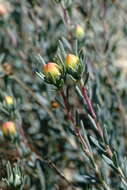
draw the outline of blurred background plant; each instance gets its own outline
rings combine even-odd
[[[127,46],[126,42],[127,38],[127,2],[118,0],[46,0],[0,0],[0,112],[0,141],[1,145],[0,152],[0,189],[29,189],[34,190],[38,189],[49,190],[84,190],[108,190],[112,189],[117,190],[127,190],[127,155],[126,151],[127,145],[127,87],[126,83],[127,75],[127,59],[126,50]]]

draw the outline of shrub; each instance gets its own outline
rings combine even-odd
[[[126,22],[127,2],[116,0],[99,1],[95,0],[88,1],[74,0],[31,0],[24,0],[20,1],[14,0],[7,1],[0,0],[0,108],[1,112],[0,117],[1,124],[0,141],[1,144],[0,155],[1,160],[0,189],[41,189],[46,190],[63,189],[109,190],[126,190],[127,186],[127,165],[126,154],[127,118],[126,114],[127,110],[126,105],[127,98],[126,83],[127,66],[126,65],[126,45],[127,31]]]

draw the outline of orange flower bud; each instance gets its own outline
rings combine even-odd
[[[45,82],[46,82],[50,84],[54,85],[58,88],[61,88],[63,84],[63,73],[62,66],[61,68],[58,64],[51,62],[47,63],[49,64],[44,65],[44,69],[43,67],[44,71],[43,71]]]
[[[4,136],[8,136],[7,137],[16,135],[17,131],[16,133],[16,126],[14,122],[12,121],[7,121],[9,122],[5,122],[2,126],[2,131]]]
[[[76,69],[78,64],[79,64],[79,60],[78,56],[76,56],[72,54],[68,54],[66,57],[66,62],[65,60],[66,64],[66,68],[69,69],[75,70]]]
[[[55,64],[57,63],[50,62],[44,66],[44,73],[46,77],[48,77],[52,76],[54,78],[59,77],[61,74],[59,65]]]
[[[84,37],[85,33],[83,27],[79,25],[76,26],[76,31],[75,32],[76,36],[78,39],[82,39]]]
[[[8,9],[7,9],[6,5],[5,5],[1,3],[0,6],[0,16],[3,16],[7,14],[8,13]]]

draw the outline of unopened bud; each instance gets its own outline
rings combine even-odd
[[[81,78],[82,70],[83,72],[82,63],[80,61],[79,57],[75,55],[71,54],[68,54],[66,57],[65,63],[66,65],[67,73],[71,75],[73,78],[73,79],[78,80],[82,79]]]
[[[78,39],[82,39],[83,38],[85,34],[84,29],[81,25],[77,25],[76,28],[75,32],[76,36]]]
[[[14,104],[14,101],[13,97],[9,96],[5,96],[4,100],[6,105],[11,106]]]
[[[61,75],[59,66],[55,63],[51,62],[50,62],[44,66],[44,73],[47,78],[54,77],[52,78],[56,78],[60,76]]]
[[[0,16],[3,16],[7,14],[8,12],[7,6],[4,4],[0,3]]]
[[[5,122],[2,126],[2,131],[4,136],[8,137],[12,137],[16,135],[17,131],[16,130],[16,126],[14,122],[12,121],[7,121],[9,122]]]
[[[66,68],[69,69],[75,70],[76,69],[78,64],[79,64],[79,58],[76,56],[72,54],[68,54],[66,57]]]
[[[44,69],[45,81],[58,87],[59,87],[61,86],[63,81],[62,80],[62,69],[58,64],[51,62],[50,62],[44,66]]]

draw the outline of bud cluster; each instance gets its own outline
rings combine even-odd
[[[81,79],[83,70],[83,66],[82,62],[79,57],[73,54],[66,54],[64,60],[62,60],[62,65],[61,62],[59,59],[54,62],[50,62],[46,64],[44,64],[43,69],[43,73],[38,73],[38,75],[43,76],[44,81],[55,86],[58,89],[62,88],[65,82],[65,79],[67,74],[70,75],[73,80],[78,81]]]

